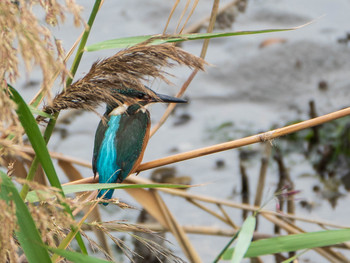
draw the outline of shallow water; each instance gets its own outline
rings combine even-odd
[[[208,131],[225,122],[233,122],[231,138],[236,139],[271,129],[272,125],[283,126],[287,121],[300,118],[304,119],[308,118],[308,103],[310,99],[315,100],[318,114],[324,114],[348,106],[350,91],[350,52],[348,44],[338,44],[337,40],[348,33],[350,2],[343,0],[281,1],[270,0],[266,1],[249,1],[246,12],[239,15],[233,27],[234,31],[294,27],[315,19],[312,24],[294,31],[211,40],[206,60],[213,66],[207,67],[206,73],[199,73],[191,84],[187,94],[190,104],[178,108],[175,113],[150,141],[144,158],[144,162],[172,154],[174,149],[180,152],[203,147],[218,143],[217,138],[208,138]],[[114,38],[144,34],[157,34],[162,32],[173,2],[152,0],[154,1],[106,1],[94,25],[88,44]],[[240,181],[237,149],[191,160],[174,165],[179,175],[190,175],[194,184],[210,183],[193,189],[189,191],[221,198],[229,198],[235,190],[240,192]],[[298,215],[322,219],[348,226],[350,195],[343,189],[344,196],[338,200],[338,205],[334,211],[327,201],[320,201],[320,197],[310,189],[319,182],[312,177],[301,177],[302,174],[315,174],[309,163],[296,154],[285,159],[296,188],[303,191],[298,198],[304,198],[318,206],[310,213],[296,204]],[[68,130],[68,137],[62,140],[57,132],[49,144],[50,149],[86,160],[91,160],[94,134],[99,118],[94,113],[83,113],[69,126],[60,125]],[[164,195],[165,199],[181,224],[206,225],[215,225],[225,227],[210,216],[189,205],[184,205],[182,199]],[[189,236],[204,262],[210,262],[230,239],[218,237],[205,237],[197,235]],[[174,94],[190,74],[190,70],[177,68],[171,71],[177,78],[172,80],[175,87],[167,87],[163,84],[155,83],[152,88],[163,93]],[[82,77],[96,59],[112,55],[114,50],[86,53],[76,78]],[[56,37],[63,39],[67,51],[81,30],[72,28],[68,23],[57,30]],[[269,168],[264,195],[267,199],[277,187],[277,168],[274,162]],[[119,211],[116,217],[113,206],[103,210],[110,216],[104,220],[127,218],[133,223],[139,211]],[[259,171],[259,166],[252,162],[247,167],[253,200]],[[190,23],[209,15],[212,1],[201,1]],[[269,38],[284,38],[286,43],[259,48],[262,41]],[[153,122],[158,121],[165,109],[164,105],[154,105],[151,110]],[[315,253],[309,252],[303,256],[301,262],[327,262]],[[201,41],[183,44],[183,48],[198,55],[201,48]],[[242,224],[241,211],[231,209],[229,213],[237,224]],[[185,125],[173,126],[183,112],[191,117]],[[272,233],[273,228],[271,224],[262,222],[264,233]],[[226,165],[224,169],[215,170],[216,160],[223,160]],[[137,205],[128,195],[120,194],[123,201]],[[320,80],[328,83],[328,89],[324,91],[318,88]],[[168,31],[173,33],[178,15],[176,13]],[[85,7],[85,18],[93,4],[80,1]],[[32,97],[33,89],[29,88],[23,91],[28,99]],[[307,231],[318,230],[311,225],[299,224]],[[181,254],[176,242],[168,235],[173,244],[172,249]],[[92,176],[92,172],[87,169],[80,169],[85,177]],[[262,151],[261,145],[252,145],[247,148]],[[143,172],[139,176],[148,177],[151,172]],[[240,196],[234,196],[233,200],[240,201]]]

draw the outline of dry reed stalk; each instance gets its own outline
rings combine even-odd
[[[142,223],[127,225],[122,225],[118,224],[114,226],[112,222],[107,225],[103,225],[109,230],[112,231],[127,231],[140,232],[151,231],[159,233],[165,232],[169,232],[169,229],[165,227],[160,224],[154,223]],[[183,225],[182,227],[186,233],[191,234],[207,235],[218,236],[231,237],[235,235],[239,231],[230,228],[224,229],[226,228],[221,228],[209,226],[203,226]],[[273,237],[272,235],[268,234],[261,233],[255,232],[253,235],[253,240],[265,239]],[[91,230],[91,228],[87,227],[83,227],[83,231]]]
[[[44,111],[51,114],[69,108],[89,110],[94,110],[100,103],[106,103],[109,105],[118,105],[124,102],[136,103],[136,101],[125,94],[128,90],[138,90],[147,94],[152,92],[144,86],[143,82],[150,78],[158,78],[168,83],[170,83],[166,77],[167,73],[159,68],[173,66],[174,62],[180,65],[185,65],[191,68],[199,70],[204,70],[204,60],[184,51],[181,49],[168,44],[156,45],[148,45],[149,42],[145,42],[121,51],[110,57],[94,63],[89,71],[85,76],[68,87],[61,93],[56,96],[51,105],[44,106]]]
[[[223,214],[226,219],[234,229],[238,229],[239,228],[231,219],[224,208],[223,209],[222,205],[218,204],[216,205],[218,206],[220,210]]]
[[[201,204],[196,201],[195,201],[192,199],[187,199],[185,200],[192,204],[196,206],[202,210],[206,212],[220,220],[225,223],[231,226],[232,226],[228,220],[224,217],[220,215],[214,211]]]
[[[204,18],[190,26],[183,32],[186,34],[192,33],[196,33],[200,31],[200,30],[203,26],[205,24],[209,21],[211,17],[209,16],[208,16]],[[240,4],[241,6],[242,4],[242,2],[246,2],[246,0],[235,0],[226,4],[218,10],[217,15],[218,16],[220,16],[226,12],[231,8],[236,8],[240,10],[241,10]]]
[[[189,20],[193,14],[198,4],[199,0],[195,0],[192,6],[192,9],[191,9],[189,14],[186,19],[186,20],[183,25],[180,31],[180,34],[182,34]],[[191,0],[189,0],[190,3]]]
[[[151,190],[155,195],[157,201],[158,207],[160,207],[169,227],[169,228],[174,236],[177,240],[179,244],[189,261],[194,263],[198,263],[202,262],[199,256],[192,245],[185,232],[181,226],[179,224],[162,199],[157,191],[153,190]]]
[[[241,182],[241,193],[242,203],[244,204],[248,204],[250,203],[249,198],[249,181],[248,177],[246,173],[246,170],[242,160],[241,158],[239,164],[240,168]],[[248,211],[246,210],[242,210],[242,217],[244,221],[248,215]]]
[[[165,188],[160,188],[157,190],[170,194],[182,197],[187,199],[187,198],[215,204],[219,204],[230,207],[241,209],[245,209],[251,211],[256,211],[262,214],[267,214],[289,218],[305,222],[321,225],[337,228],[349,228],[350,226],[343,225],[339,225],[329,222],[302,217],[294,215],[287,214],[285,213],[281,214],[281,213],[268,210],[263,210],[259,207],[251,205],[242,204],[223,199],[214,198],[202,195],[197,194],[193,194],[179,190],[175,189]],[[151,183],[151,181],[144,178],[136,177],[133,176],[126,179],[126,183],[133,183],[142,184]],[[85,183],[87,181],[81,181],[81,183]],[[73,183],[67,183],[68,185]]]
[[[265,143],[264,144],[264,151],[263,155],[261,159],[261,165],[260,169],[258,182],[259,182],[257,185],[255,198],[254,202],[254,206],[258,207],[262,206],[261,205],[263,194],[266,178],[266,174],[269,162],[269,160],[271,153],[272,146],[271,143],[267,142]],[[259,217],[257,214],[256,219],[256,229],[258,229],[259,223]]]
[[[241,204],[230,201],[223,199],[214,198],[206,196],[195,194],[191,194],[180,190],[172,189],[160,188],[157,190],[170,194],[182,197],[187,199],[193,199],[210,203],[219,204],[231,207],[240,209],[244,209],[255,212],[256,211],[260,213],[268,214],[285,217],[286,218],[291,218],[297,220],[314,224],[317,224],[321,226],[327,226],[337,228],[350,228],[350,226],[337,224],[330,222],[293,215],[287,214],[283,214],[276,212],[268,210],[261,210],[261,208],[256,206],[250,205]],[[125,183],[129,183],[142,184],[152,183],[152,181],[140,177],[130,176],[125,180]],[[95,178],[91,177],[76,181],[67,183],[62,185],[70,185],[92,183],[98,183],[98,176]],[[89,163],[85,162],[86,167],[92,167]]]
[[[184,16],[185,16],[185,14],[189,6],[191,0],[187,0],[185,6],[182,11],[180,15],[180,19],[179,17],[177,25],[175,31],[176,33],[178,29]],[[181,33],[181,30],[180,31]]]
[[[176,107],[176,104],[169,104],[165,112],[158,123],[154,125],[150,133],[150,137],[152,137],[155,133],[164,123]],[[210,22],[207,31],[207,33],[211,33],[213,31],[215,23],[219,5],[219,0],[215,0],[213,3],[212,11],[210,17]],[[191,73],[189,77],[182,86],[180,91],[176,95],[176,97],[181,97],[185,92],[192,81],[198,72],[200,70],[196,69]],[[203,44],[200,56],[203,60],[205,58],[207,50],[209,43],[209,39],[205,39],[203,43]]]
[[[316,146],[320,141],[319,128],[321,127],[316,126],[312,128],[313,134],[311,138],[308,143],[308,149],[307,151],[309,154],[312,148],[312,147]],[[309,103],[309,114],[310,118],[314,118],[318,116],[318,114],[317,114],[314,100],[310,100]]]
[[[180,0],[176,0],[171,10],[169,15],[165,26],[163,32],[163,34],[166,34],[167,29],[169,25],[171,19],[177,7],[180,2]]]
[[[244,138],[223,143],[186,152],[166,157],[153,161],[141,164],[136,171],[137,173],[145,170],[178,162],[199,157],[215,153],[232,149],[260,142],[272,141],[273,139],[305,129],[309,128],[340,118],[350,115],[350,107],[337,111],[312,119],[308,120],[295,124],[273,130]]]
[[[258,182],[259,182],[257,185],[256,194],[254,204],[255,206],[259,207],[261,204],[263,193],[265,182],[266,174],[268,166],[269,160],[271,153],[271,148],[272,148],[271,144],[267,142],[268,143],[264,143],[264,151],[263,156],[261,159],[261,164]]]

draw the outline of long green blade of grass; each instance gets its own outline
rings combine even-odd
[[[46,174],[51,185],[57,188],[62,189],[62,188],[57,175],[42,135],[36,122],[27,104],[16,90],[10,85],[8,85],[11,93],[11,97],[17,105],[17,113],[20,121],[24,129],[41,164]],[[26,178],[31,180],[34,178]]]
[[[60,249],[49,247],[49,251],[50,250],[56,254],[57,254],[65,258],[71,262],[82,263],[80,262],[89,263],[108,263],[113,261],[109,261],[97,258],[79,253],[77,252]]]
[[[338,244],[343,242],[350,241],[350,229],[345,229],[341,230],[332,230],[315,232],[298,234],[264,239],[252,242],[245,256],[246,257],[253,257],[284,252],[295,251],[313,248],[317,247],[321,247]],[[232,248],[226,251],[223,256],[223,260],[230,260],[232,256],[234,249]]]
[[[294,27],[296,28],[278,29],[272,29],[253,31],[230,32],[210,33],[185,34],[179,35],[149,35],[129,37],[109,40],[104,41],[87,46],[85,50],[90,52],[95,51],[106,49],[126,48],[146,41],[150,41],[149,44],[156,45],[166,43],[170,43],[186,41],[194,40],[209,39],[214,38],[235,36],[244,35],[258,34],[267,33],[287,31],[294,30],[300,27]]]
[[[65,194],[76,193],[86,191],[92,191],[102,189],[125,189],[146,188],[180,188],[182,189],[191,187],[192,186],[178,184],[180,185],[174,184],[120,184],[114,183],[116,184],[111,184],[107,183],[109,184],[90,184],[70,185],[66,185],[62,187]],[[29,192],[26,199],[28,202],[32,202],[43,201],[37,196],[36,191],[33,191]],[[47,196],[47,193],[39,191],[41,197],[46,198],[50,198],[53,196]]]
[[[256,224],[256,217],[254,216],[249,216],[244,222],[238,235],[237,245],[235,247],[231,260],[232,263],[239,263],[244,257],[251,243]]]
[[[19,194],[15,186],[7,175],[0,171],[1,182],[0,187],[0,198],[8,202],[15,202],[16,211],[17,223],[20,229],[16,231],[16,235],[25,254],[28,262],[38,263],[36,262],[51,262],[49,254],[44,244],[33,220],[25,204]],[[5,225],[0,227],[6,227]]]
[[[23,126],[28,137],[36,154],[36,158],[34,159],[33,163],[37,160],[39,160],[48,178],[51,185],[61,190],[61,194],[64,196],[63,190],[57,175],[43,137],[42,136],[38,126],[28,106],[17,91],[12,87],[8,85],[12,95],[11,94],[12,99],[16,102],[17,106],[17,113],[22,125]],[[83,252],[87,253],[85,246],[81,237],[80,233],[78,233],[77,238],[78,243]],[[22,199],[25,199],[29,190],[29,186],[25,184],[22,189],[21,194]],[[32,163],[32,165],[27,180],[32,180],[35,174],[36,169]],[[65,204],[63,204],[67,212],[72,215],[69,207]],[[34,167],[35,169],[31,169]]]

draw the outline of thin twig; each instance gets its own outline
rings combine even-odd
[[[241,193],[242,203],[244,204],[248,204],[250,203],[249,198],[249,180],[247,175],[246,172],[245,166],[241,158],[240,161],[240,166],[241,184]],[[243,210],[242,213],[242,217],[244,221],[246,219],[248,215],[248,211],[247,210]]]
[[[226,219],[234,229],[239,229],[239,228],[231,219],[229,215],[228,215],[226,211],[222,206],[223,205],[217,204],[217,206],[218,206],[220,210],[223,214]]]
[[[272,148],[271,144],[267,142],[264,146],[264,151],[263,156],[261,159],[261,164],[258,183],[257,186],[256,194],[254,204],[256,206],[260,206],[261,204],[263,193],[265,183],[266,173],[268,166],[269,160],[271,153],[271,148]]]
[[[231,201],[224,199],[219,199],[197,194],[192,194],[181,190],[173,189],[161,188],[157,190],[170,194],[182,197],[187,199],[188,198],[215,204],[219,204],[235,208],[241,209],[245,209],[251,211],[257,211],[261,214],[264,213],[283,217],[287,218],[291,218],[297,220],[310,223],[337,228],[350,228],[350,225],[342,225],[315,219],[282,213],[276,212],[269,210],[261,210],[261,208],[252,205],[242,204]],[[152,183],[152,181],[144,178],[134,176],[130,176],[123,182],[128,183],[143,184]],[[97,175],[95,179],[91,177],[76,181],[67,183],[62,185],[71,185],[91,183],[98,183],[98,176]]]
[[[202,26],[210,20],[210,16],[208,16],[195,23],[187,28],[184,33],[186,34],[193,33],[198,33]],[[240,4],[241,0],[236,0],[231,2],[230,2],[225,5],[221,8],[219,9],[217,15],[220,15],[226,11],[230,8],[236,6],[239,2]]]
[[[189,260],[194,263],[200,263],[201,261],[200,257],[199,256],[189,240],[185,232],[181,226],[179,224],[162,199],[159,194],[157,190],[152,190],[154,193],[155,197],[159,207],[162,211],[167,221],[167,223],[171,231],[175,237],[177,239],[179,244]]]
[[[135,224],[129,225],[125,224],[123,225],[110,223],[103,226],[110,231],[123,231],[144,232],[146,228],[148,230],[160,233],[169,231],[170,230],[158,223]],[[237,233],[238,231],[231,228],[221,228],[209,226],[202,226],[184,225],[182,227],[186,233],[193,234],[218,236],[231,237]],[[264,239],[274,237],[273,235],[255,232],[253,235],[253,240]],[[91,227],[83,227],[83,230],[91,230]]]
[[[196,201],[192,199],[186,199],[187,201],[196,206],[204,211],[208,213],[225,223],[232,226],[226,219],[226,218],[220,215],[214,211],[201,204]]]
[[[156,131],[160,128],[170,115],[175,108],[176,104],[172,103],[167,108],[165,112],[160,120],[152,129],[150,133],[150,137],[152,137]],[[208,25],[207,33],[211,33],[213,31],[215,23],[219,5],[220,0],[215,0],[213,4],[210,20],[209,27]],[[176,96],[177,97],[181,97],[184,93],[188,87],[191,82],[194,78],[198,72],[198,71],[199,70],[195,69],[183,85],[181,89]],[[203,45],[200,56],[203,60],[204,59],[206,54],[209,43],[209,39],[205,39]]]

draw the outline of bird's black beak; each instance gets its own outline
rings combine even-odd
[[[187,103],[187,101],[186,100],[174,97],[162,94],[155,93],[158,98],[156,98],[152,101],[155,102],[172,103]]]

